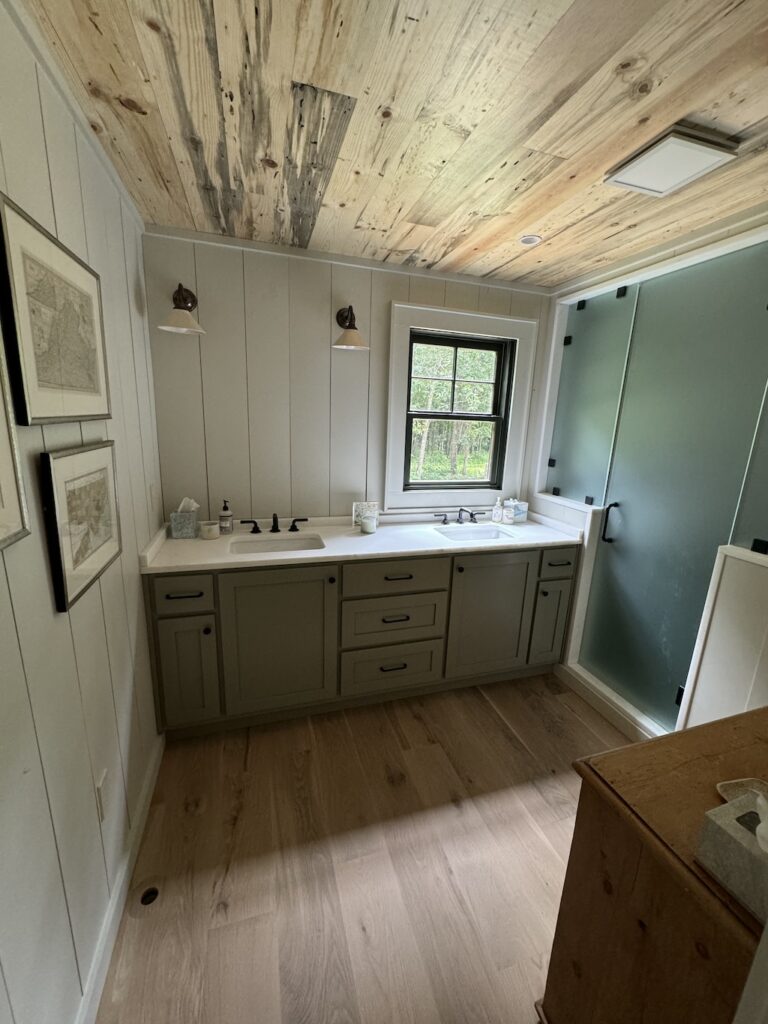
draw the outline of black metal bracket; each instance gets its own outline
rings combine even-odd
[[[582,299],[577,301],[576,308],[578,311],[583,310],[586,306],[586,299]]]
[[[683,696],[685,689],[685,685],[679,685],[677,691],[675,701],[676,706],[680,707],[682,702]]]
[[[592,496],[585,496],[584,503],[589,506],[592,506],[594,503],[594,497]]]
[[[552,493],[555,497],[560,495],[560,488],[556,486],[552,487]]]
[[[572,344],[573,339],[571,335],[566,335],[564,338],[563,342],[564,346],[568,346]]]
[[[552,468],[556,466],[556,459],[550,457],[548,460],[548,467]]]
[[[616,298],[622,298],[626,296],[627,292],[627,286],[620,286],[616,292]]]

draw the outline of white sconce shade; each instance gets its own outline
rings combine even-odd
[[[337,349],[364,351],[369,349],[369,345],[362,336],[356,325],[354,311],[352,306],[348,306],[337,311],[336,318],[337,323],[342,327],[342,332],[334,342],[333,347]]]
[[[173,308],[167,317],[158,325],[158,329],[172,333],[205,335],[205,331],[192,315],[192,311],[197,307],[197,300],[194,293],[179,283],[178,287],[173,294]]]

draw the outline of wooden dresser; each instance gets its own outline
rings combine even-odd
[[[731,1024],[761,934],[760,924],[693,860],[704,813],[721,802],[715,788],[718,781],[746,777],[768,777],[768,710],[762,709],[583,760],[575,765],[583,781],[574,833],[543,1002],[536,1007],[546,1024]]]

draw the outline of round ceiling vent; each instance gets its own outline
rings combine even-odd
[[[525,246],[531,246],[539,244],[542,240],[542,236],[535,234],[524,234],[520,239],[520,243]]]

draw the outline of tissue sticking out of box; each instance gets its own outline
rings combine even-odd
[[[201,507],[195,500],[189,497],[184,497],[179,506],[177,512],[195,512]]]

